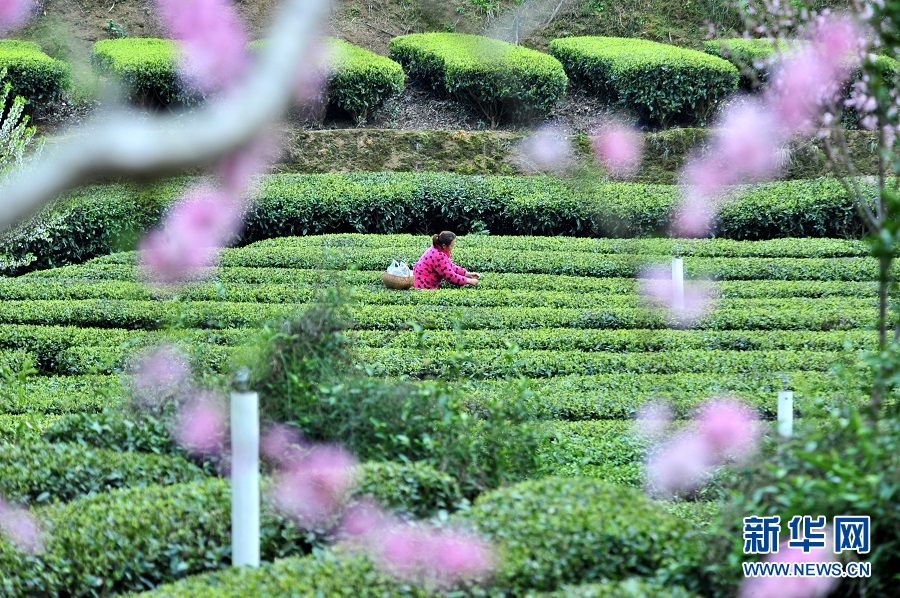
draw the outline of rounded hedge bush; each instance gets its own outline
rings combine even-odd
[[[94,595],[145,590],[198,572],[225,567],[230,563],[230,485],[226,479],[207,478],[169,486],[152,485],[100,494],[35,510],[38,520],[46,534],[43,552],[33,556],[25,555],[0,536],[0,571],[17,573],[0,576],[0,596],[61,595]],[[358,468],[361,484],[352,495],[371,494],[377,500],[407,513],[428,514],[456,499],[452,483],[444,492],[437,487],[447,481],[443,475],[425,464],[365,463]],[[305,553],[330,541],[336,521],[328,521],[311,530],[301,528],[277,511],[265,499],[261,519],[261,553],[264,561]]]
[[[22,96],[32,104],[37,103],[42,104],[58,100],[70,85],[70,70],[67,63],[53,59],[44,53],[37,43],[15,40],[0,40],[0,70],[6,69],[7,73],[6,79],[11,85],[11,97]]]
[[[342,40],[329,37],[324,40],[325,55],[316,67],[326,83],[318,99],[329,106],[337,108],[347,113],[358,122],[363,122],[389,98],[402,92],[405,80],[405,75],[400,64],[388,58]],[[257,52],[265,47],[267,40],[258,40],[250,43],[249,50]]]
[[[173,103],[194,104],[202,99],[202,95],[199,91],[186,88],[179,75],[178,66],[178,49],[175,41],[166,39],[146,38],[124,38],[118,39],[100,40],[94,44],[91,57],[92,63],[97,70],[118,80],[122,86],[126,100],[142,105],[155,106],[166,106]]]
[[[739,77],[738,70],[727,61],[696,51],[645,40],[608,37],[574,37],[553,40],[549,47],[550,53],[561,61],[568,76],[574,83],[602,96],[612,103],[635,111],[641,118],[664,127],[677,122],[691,122],[704,123],[713,115],[720,101],[737,88]]]
[[[547,54],[487,37],[453,33],[424,33],[394,37],[390,43],[390,57],[402,64],[411,78],[418,79],[431,86],[439,92],[476,108],[494,125],[507,117],[515,119],[536,117],[545,113],[564,96],[567,84],[566,74],[560,62]]]
[[[500,552],[502,564],[494,576],[493,587],[517,596],[533,590],[554,590],[565,584],[655,576],[667,583],[689,583],[688,589],[703,588],[708,582],[703,573],[702,562],[709,558],[701,537],[684,521],[672,516],[637,489],[601,481],[581,478],[545,478],[526,482],[480,496],[465,518],[474,528],[496,544]]]

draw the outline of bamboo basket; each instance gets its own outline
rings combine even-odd
[[[387,288],[401,290],[405,290],[412,287],[414,280],[414,276],[412,275],[405,277],[393,275],[385,271],[382,275],[382,280]]]

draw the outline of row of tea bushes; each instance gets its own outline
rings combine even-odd
[[[251,209],[245,216],[241,243],[281,236],[355,232],[378,233],[432,233],[447,228],[463,234],[480,226],[495,234],[597,237],[644,237],[663,233],[671,225],[682,200],[677,186],[624,183],[581,184],[554,177],[465,176],[448,173],[356,173],[311,175],[274,175],[262,178]],[[158,223],[168,207],[196,180],[182,177],[149,187],[116,184],[91,186],[72,191],[24,233],[8,236],[0,246],[0,258],[5,254],[9,263],[28,262],[25,267],[0,267],[7,274],[82,262],[93,256],[116,251]],[[720,206],[714,232],[719,238],[756,240],[789,237],[853,237],[864,231],[856,208],[840,182],[829,178],[778,182],[735,188]],[[629,244],[604,249],[602,244],[584,242],[581,247],[597,247],[610,252],[629,251]],[[662,240],[654,252],[680,251],[681,241],[671,245]],[[839,244],[822,248],[822,258],[844,250]],[[690,254],[692,245],[685,242],[685,253]]]
[[[142,590],[198,572],[226,567],[230,562],[230,486],[225,479],[200,476],[191,481],[166,485],[138,484],[134,487],[84,496],[68,502],[36,509],[39,524],[47,531],[44,549],[34,557],[20,551],[0,535],[0,593],[5,596],[63,595],[102,595]],[[348,499],[370,495],[383,504],[422,517],[453,506],[462,498],[453,479],[426,464],[366,463],[359,466],[357,486]],[[336,521],[326,521],[314,529],[303,529],[279,512],[266,499],[261,518],[261,553],[265,560],[306,553],[333,538]],[[128,458],[176,463],[177,456],[132,455]],[[44,445],[44,455],[51,460],[55,448],[66,445]],[[106,456],[106,469],[115,468],[120,461]],[[103,449],[80,449],[85,453],[103,454]],[[76,496],[63,485],[53,491],[70,491],[69,499]],[[176,473],[159,475],[162,482]],[[8,482],[3,483],[16,484],[21,472]],[[145,475],[149,477],[155,472],[148,468]]]
[[[730,38],[706,41],[703,50],[708,54],[727,60],[741,70],[741,86],[750,89],[756,84],[763,84],[767,82],[776,59],[783,55],[787,56],[803,48],[804,42],[761,39]],[[900,61],[885,55],[876,55],[873,61],[876,68],[887,83],[892,84],[900,71]],[[862,74],[857,66],[852,75],[857,80]]]
[[[333,56],[327,74],[323,100],[363,120],[389,97],[401,91],[405,72],[447,96],[471,105],[494,126],[504,119],[522,120],[542,116],[564,97],[569,79],[614,103],[635,110],[642,118],[663,126],[680,119],[703,123],[712,113],[719,101],[737,87],[737,70],[726,61],[695,51],[642,40],[588,37],[556,40],[550,45],[553,56],[491,38],[451,33],[429,33],[401,36],[390,40],[390,60],[336,39],[326,42]],[[177,80],[177,48],[171,40],[148,39],[102,40],[95,45],[92,60],[100,70],[121,79],[130,100],[150,104],[192,103],[202,98],[202,94]],[[250,47],[257,49],[265,42],[256,42]]]
[[[708,564],[712,547],[706,534],[696,530],[689,519],[670,515],[662,506],[646,498],[639,490],[598,480],[545,477],[480,496],[471,510],[458,515],[457,522],[471,527],[495,543],[504,557],[498,571],[478,587],[443,588],[456,596],[517,596],[561,589],[558,595],[683,597],[699,591],[727,585],[730,579],[715,577]],[[297,595],[360,596],[433,596],[435,590],[400,581],[382,572],[367,558],[340,547],[307,557],[286,559],[254,570],[231,570],[202,575],[160,588],[147,596],[155,598],[182,596],[280,596],[287,590]],[[571,584],[595,582],[602,589],[571,593]],[[639,581],[628,578],[656,573],[656,581]],[[633,594],[623,593],[636,589],[644,593]]]

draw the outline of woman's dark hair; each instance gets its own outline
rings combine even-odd
[[[432,242],[434,247],[445,246],[449,246],[455,240],[456,236],[453,232],[447,231],[442,232],[432,236]]]

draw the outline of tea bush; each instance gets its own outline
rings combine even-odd
[[[405,75],[400,64],[388,58],[342,40],[335,38],[325,38],[323,44],[326,57],[316,67],[325,83],[318,99],[323,103],[346,112],[357,122],[363,122],[388,99],[402,92],[405,80]],[[266,46],[266,40],[258,40],[250,43],[249,48],[253,51],[257,52]]]
[[[476,108],[495,126],[504,118],[527,119],[543,115],[564,96],[567,84],[566,74],[558,60],[546,54],[498,40],[480,36],[451,33],[424,33],[394,37],[390,43],[390,57],[400,63],[411,78],[419,79],[439,92]]]
[[[33,42],[0,39],[0,70],[6,69],[7,79],[12,87],[10,93],[11,97],[22,96],[31,104],[44,104],[58,100],[67,91],[71,81],[69,65],[62,61],[53,59],[44,53],[39,45]]]
[[[91,57],[92,63],[98,71],[116,79],[121,85],[126,99],[137,104],[149,106],[167,106],[171,104],[180,104],[191,105],[202,101],[204,95],[198,90],[186,87],[178,72],[178,49],[175,41],[166,39],[144,38],[123,38],[117,39],[100,40],[94,44]]]
[[[569,78],[576,84],[598,94],[609,102],[627,109],[635,110],[640,117],[664,127],[674,123],[692,121],[703,124],[713,115],[720,101],[737,88],[739,77],[737,69],[725,60],[696,51],[645,40],[607,37],[573,37],[553,40],[549,46],[550,53],[562,63]]]

